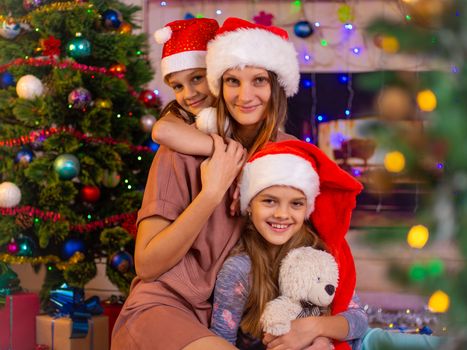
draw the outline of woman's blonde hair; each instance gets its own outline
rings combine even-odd
[[[277,75],[273,72],[267,70],[271,88],[271,95],[265,112],[266,116],[262,122],[257,134],[253,142],[249,144],[246,140],[242,140],[239,134],[239,125],[232,116],[229,111],[223,97],[223,83],[221,80],[219,96],[217,100],[217,124],[220,135],[225,138],[227,134],[223,127],[227,118],[230,123],[229,131],[230,129],[233,139],[243,144],[248,149],[249,157],[263,147],[268,141],[276,141],[278,129],[285,124],[287,113],[287,99],[285,91],[279,83]]]
[[[251,280],[250,293],[246,303],[241,323],[241,327],[242,331],[248,333],[257,338],[261,337],[262,333],[260,322],[260,318],[267,302],[277,297],[279,293],[278,286],[278,278],[281,261],[291,249],[306,246],[310,246],[318,249],[325,250],[325,244],[313,230],[308,222],[304,223],[301,229],[292,236],[289,241],[282,245],[277,252],[273,254],[269,244],[257,230],[251,221],[249,219],[239,243],[235,250],[237,252],[246,252],[250,258],[251,262],[251,270],[250,274]]]

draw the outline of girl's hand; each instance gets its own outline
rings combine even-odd
[[[266,334],[263,339],[263,343],[266,345],[268,350],[279,350],[283,349],[296,350],[300,350],[307,349],[315,340],[320,335],[315,326],[315,320],[319,317],[309,317],[293,320],[291,323],[291,328],[289,332],[279,337],[275,337],[269,334]]]
[[[333,350],[334,348],[333,343],[332,345],[332,340],[326,337],[320,337],[322,336],[318,337],[313,341],[312,345],[306,348],[305,350]]]
[[[214,144],[214,151],[211,157],[208,158],[201,163],[201,172],[202,190],[204,192],[220,201],[242,168],[246,159],[247,152],[241,144],[235,141],[228,139],[226,145],[220,136],[215,134],[211,134]]]

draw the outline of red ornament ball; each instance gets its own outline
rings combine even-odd
[[[88,202],[92,203],[98,201],[100,197],[101,193],[99,187],[87,185],[86,185],[84,186],[83,186],[80,192],[82,200]]]
[[[142,90],[139,96],[139,100],[144,103],[147,107],[156,107],[160,106],[160,101],[158,97],[153,90]]]

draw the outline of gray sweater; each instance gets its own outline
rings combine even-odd
[[[213,309],[211,324],[211,330],[231,343],[238,345],[238,342],[245,343],[245,339],[237,339],[239,334],[243,336],[239,328],[244,309],[250,290],[250,280],[249,276],[251,267],[251,261],[247,254],[229,257],[224,263],[222,268],[218,274],[214,292]],[[367,314],[359,304],[358,298],[355,294],[350,304],[348,310],[340,314],[346,318],[349,324],[349,332],[345,340],[349,342],[353,350],[357,350],[361,349],[361,339],[368,327],[368,321]],[[248,343],[252,341],[250,336]]]

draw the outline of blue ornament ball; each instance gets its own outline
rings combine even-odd
[[[26,148],[23,148],[17,153],[15,159],[15,163],[26,164],[28,164],[33,160],[34,156],[33,152],[30,150]]]
[[[128,252],[124,251],[119,251],[112,255],[110,259],[110,266],[121,273],[125,273],[129,271],[133,266],[133,257]]]
[[[14,86],[16,83],[14,77],[10,72],[6,71],[0,74],[0,87],[1,89],[5,89],[9,87],[10,86]]]
[[[68,102],[73,108],[77,109],[81,109],[86,108],[90,104],[92,100],[92,96],[91,93],[86,89],[81,87],[73,90],[69,93],[68,98]]]
[[[16,242],[18,246],[18,250],[16,254],[18,256],[31,257],[35,256],[36,250],[37,250],[37,246],[34,240],[30,237],[21,235],[17,240],[16,238]]]
[[[86,250],[84,241],[82,239],[76,238],[69,238],[69,239],[65,241],[62,247],[62,256],[64,259],[68,259],[72,257],[76,252],[80,252],[84,254]]]
[[[67,180],[71,179],[75,177],[79,174],[80,169],[80,165],[79,161],[77,157],[71,154],[62,154],[55,159],[54,164],[54,169],[62,180]]]
[[[184,19],[192,19],[196,17],[192,14],[193,13],[188,12],[184,15]]]
[[[312,35],[314,31],[314,30],[311,24],[307,21],[298,21],[294,26],[294,32],[296,36],[302,38],[306,38]]]
[[[150,137],[144,144],[145,145],[150,148],[152,152],[157,152],[158,148],[159,150],[160,145],[152,140]]]
[[[21,28],[20,24],[15,22],[13,19],[6,19],[8,20],[3,20],[0,27],[0,36],[6,39],[7,39],[11,40],[15,38],[20,34]]]
[[[79,58],[88,57],[91,53],[91,43],[85,38],[81,37],[77,37],[73,39],[67,44],[67,52],[69,56],[75,58]]]
[[[118,29],[122,23],[123,19],[121,13],[117,10],[113,9],[109,9],[105,11],[104,11],[102,15],[103,22],[105,27],[109,29]]]

